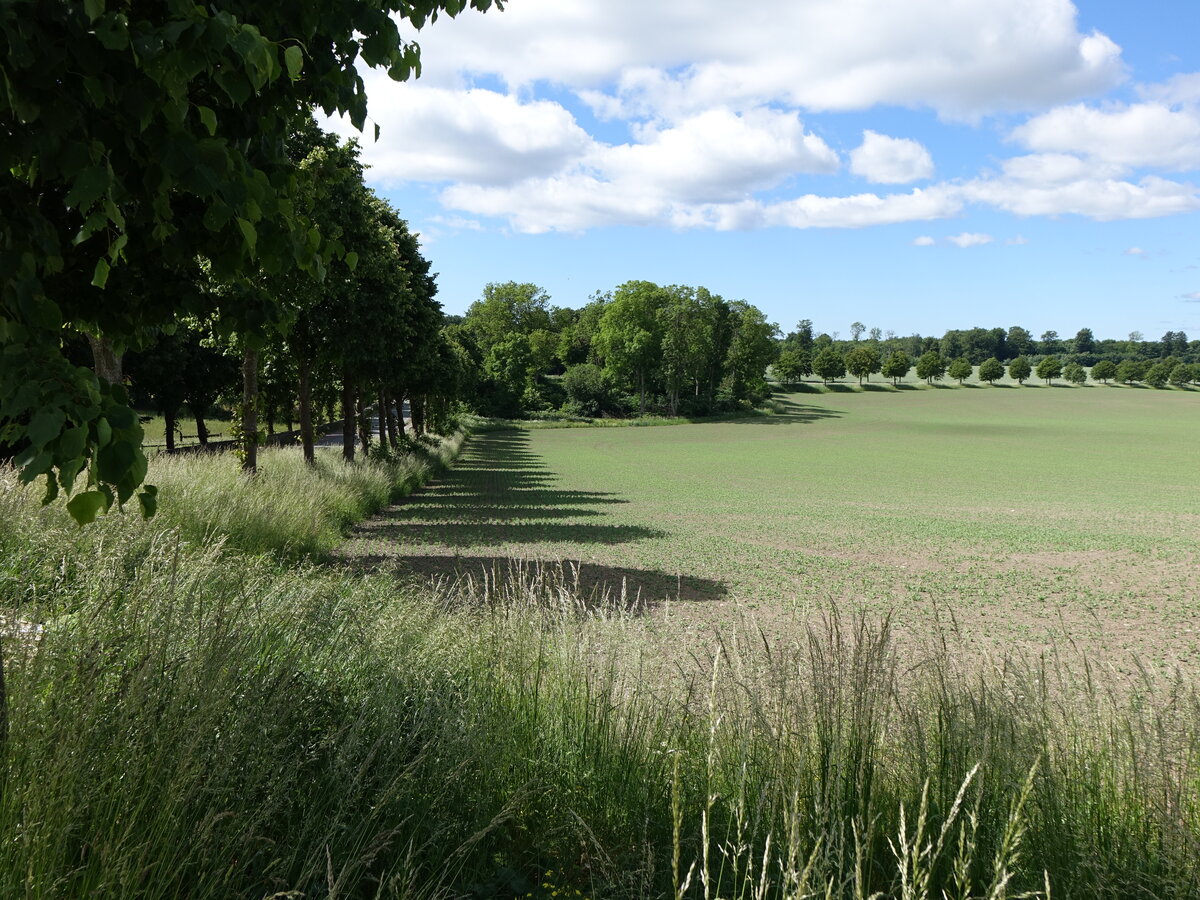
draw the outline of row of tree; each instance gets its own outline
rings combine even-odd
[[[915,360],[902,350],[896,350],[885,356],[873,345],[854,346],[844,352],[832,344],[822,347],[813,358],[801,350],[784,349],[772,367],[775,374],[783,383],[796,383],[813,374],[827,384],[849,375],[858,378],[860,384],[874,373],[889,378],[896,384],[915,369],[915,375],[930,384],[947,376],[962,383],[975,373],[975,366],[966,355],[949,360],[936,350],[926,351]],[[1077,384],[1085,384],[1089,379],[1102,382],[1115,381],[1127,384],[1138,382],[1154,387],[1200,383],[1200,363],[1189,363],[1172,356],[1159,361],[1126,359],[1118,364],[1106,359],[1096,362],[1089,370],[1076,360],[1063,361],[1057,356],[1051,355],[1040,358],[1036,365],[1026,356],[1018,356],[1006,366],[996,356],[985,359],[978,365],[978,379],[991,384],[1007,375],[1021,385],[1034,374],[1049,384],[1059,378]]]
[[[151,346],[170,357],[172,340],[237,355],[243,375],[242,420],[248,469],[254,467],[259,375],[293,365],[302,409],[306,381],[328,388],[334,375],[346,406],[402,385],[417,395],[439,396],[446,379],[430,375],[421,358],[452,362],[450,345],[425,340],[438,329],[431,279],[401,218],[361,187],[361,167],[327,139],[311,132],[310,110],[346,115],[361,129],[366,119],[366,94],[357,63],[385,68],[394,79],[405,80],[419,69],[419,48],[400,36],[399,20],[417,28],[443,14],[502,5],[500,0],[316,0],[250,5],[233,1],[145,4],[10,0],[0,12],[0,210],[0,445],[7,445],[27,482],[44,475],[48,502],[65,489],[71,513],[82,523],[135,495],[148,515],[154,510],[154,490],[142,487],[146,471],[141,429],[124,386],[120,358],[129,349]],[[68,345],[72,334],[86,335],[95,361],[89,368],[71,359]]]
[[[629,281],[608,292],[595,294],[580,310],[553,306],[546,292],[534,284],[488,284],[482,295],[449,330],[453,341],[477,364],[476,405],[481,412],[510,416],[558,408],[576,415],[699,414],[761,402],[769,393],[764,373],[777,354],[778,329],[759,309],[741,300],[728,301],[704,288],[679,285],[663,286],[647,281]]]

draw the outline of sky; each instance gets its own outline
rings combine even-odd
[[[1200,338],[1200,4],[1194,0],[787,0],[510,0],[505,9],[441,19],[420,32],[423,76],[403,85],[364,69],[369,101],[367,135],[338,120],[327,126],[362,141],[369,183],[406,216],[438,274],[439,298],[448,313],[462,313],[489,282],[532,282],[546,289],[555,305],[576,307],[630,279],[694,285],[757,305],[786,332],[806,317],[820,330],[847,336],[851,321],[903,334],[1013,325],[1070,336],[1087,326],[1100,338],[1181,330]]]

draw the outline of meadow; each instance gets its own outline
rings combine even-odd
[[[1120,670],[1194,668],[1200,651],[1200,602],[1196,580],[1198,511],[1191,476],[1200,430],[1193,393],[1095,386],[798,393],[777,399],[775,415],[728,422],[655,428],[509,430],[478,435],[451,476],[359,530],[345,552],[395,560],[403,567],[436,576],[503,571],[511,559],[572,560],[589,587],[639,598],[660,611],[647,619],[675,647],[682,632],[708,640],[717,628],[749,613],[768,634],[786,635],[798,611],[803,619],[833,606],[845,613],[890,614],[900,636],[926,634],[939,620],[981,651],[1079,646]]]
[[[332,451],[310,470],[292,448],[263,453],[260,476],[246,480],[231,457],[155,458],[150,474],[164,505],[153,521],[116,513],[83,530],[0,470],[0,629],[7,680],[8,734],[0,743],[0,898],[654,898],[730,900],[1200,897],[1200,705],[1190,679],[1169,677],[1168,660],[1186,661],[1185,608],[1193,593],[1187,571],[1186,459],[1195,439],[1187,393],[1059,389],[802,394],[782,399],[778,414],[733,422],[643,428],[488,430],[394,458],[343,466]],[[1035,617],[1038,585],[1056,610],[1092,589],[1094,632],[1071,634],[1082,654],[1044,652],[1068,618]],[[1143,627],[1121,649],[1172,648],[1148,671],[1120,654],[1100,655],[1114,622]]]

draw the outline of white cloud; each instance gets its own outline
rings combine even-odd
[[[1075,214],[1101,221],[1150,218],[1200,210],[1200,197],[1192,185],[1149,176],[1136,183],[1112,179],[1084,178],[1059,183],[1037,184],[1006,178],[977,179],[966,183],[961,188],[964,198],[1023,216],[1052,216]]]
[[[924,235],[916,238],[912,241],[912,245],[920,247],[932,246],[936,244],[936,240],[932,236]]]
[[[957,235],[950,236],[946,239],[962,249],[985,245],[993,242],[993,237],[989,235],[981,233],[976,233],[964,232]]]
[[[332,120],[326,125],[346,137],[357,137],[363,144],[363,159],[372,169],[368,177],[374,182],[425,181],[461,181],[484,184],[505,184],[530,176],[559,170],[588,150],[593,141],[562,105],[545,100],[521,102],[515,97],[487,90],[460,91],[397,83],[378,73],[369,74],[370,118],[380,126],[380,141],[375,143],[370,125],[362,135],[345,120]]]
[[[1019,234],[1014,237],[1006,240],[1005,243],[1006,246],[1021,246],[1029,243],[1028,239]]]
[[[1200,302],[1200,292],[1193,292],[1182,295],[1181,294],[1181,298],[1188,302]]]
[[[1143,99],[1165,103],[1173,106],[1200,103],[1200,73],[1182,73],[1174,76],[1162,84],[1152,85],[1140,85],[1137,90]]]
[[[1124,251],[1124,255],[1135,256],[1145,256],[1146,252],[1143,248],[1133,246]]]
[[[1130,167],[1149,166],[1179,171],[1200,168],[1200,112],[1172,109],[1158,101],[1099,109],[1081,104],[1059,107],[1031,119],[1013,131],[1011,137],[1033,150],[1052,153],[1070,153],[1082,155],[1109,166]]]
[[[463,15],[420,34],[426,77],[442,84],[458,83],[461,72],[498,76],[513,88],[543,81],[590,92],[589,99],[608,114],[676,117],[718,105],[746,108],[777,101],[808,110],[865,109],[877,104],[927,106],[949,117],[972,118],[989,111],[1042,108],[1106,90],[1125,77],[1119,48],[1102,33],[1081,34],[1071,0],[959,0],[953,4],[938,0],[805,0],[763,0],[751,6],[733,8],[724,0],[520,0],[500,14]]]
[[[867,130],[863,132],[863,143],[850,154],[850,171],[876,183],[897,184],[930,178],[934,170],[932,158],[926,148],[915,140],[895,138]]]

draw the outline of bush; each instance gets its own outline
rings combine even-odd
[[[608,382],[603,369],[591,363],[583,363],[568,368],[562,377],[561,383],[574,414],[591,417],[599,415],[611,406],[611,394]]]
[[[1069,382],[1077,385],[1081,385],[1085,384],[1088,378],[1087,372],[1080,363],[1073,361],[1066,364],[1062,370],[1062,377]]]

